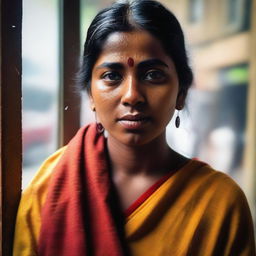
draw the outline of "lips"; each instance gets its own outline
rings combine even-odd
[[[124,128],[129,129],[140,129],[144,127],[150,120],[150,118],[144,114],[139,113],[137,114],[129,114],[125,115],[118,119],[118,121]]]

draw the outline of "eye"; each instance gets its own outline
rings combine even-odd
[[[118,72],[114,71],[107,71],[109,72],[105,72],[102,76],[102,79],[106,81],[113,82],[117,82],[122,80],[122,77]]]
[[[144,76],[143,79],[150,82],[155,83],[160,83],[165,81],[166,80],[166,76],[164,72],[159,70],[152,70],[148,71]]]

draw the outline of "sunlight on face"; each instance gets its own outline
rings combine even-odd
[[[95,108],[98,118],[109,134],[109,139],[114,139],[122,143],[129,145],[141,145],[159,137],[164,136],[166,126],[170,120],[174,112],[176,105],[179,86],[178,79],[174,63],[171,59],[165,52],[161,44],[157,39],[147,32],[143,31],[134,31],[132,32],[117,32],[110,35],[106,40],[101,53],[93,68],[92,74],[91,95],[91,103],[93,108]]]

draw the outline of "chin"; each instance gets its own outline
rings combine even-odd
[[[141,138],[137,138],[137,136],[132,138],[126,139],[127,140],[123,141],[123,144],[127,145],[125,146],[133,147],[137,147],[142,146],[148,143],[149,141],[146,140]]]
[[[161,137],[162,137],[163,134],[165,138],[165,133],[156,134],[148,133],[148,134],[145,132],[137,133],[133,132],[133,133],[124,134],[115,139],[125,145],[131,147],[138,147],[146,145],[152,142]]]

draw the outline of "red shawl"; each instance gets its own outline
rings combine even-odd
[[[118,256],[123,255],[121,243],[109,202],[109,197],[111,186],[105,149],[105,140],[104,136],[97,134],[95,125],[91,125],[80,129],[73,139],[70,142],[61,159],[55,168],[49,187],[48,193],[45,204],[42,211],[42,223],[39,240],[38,253],[41,256],[90,256],[94,255],[101,256]]]

